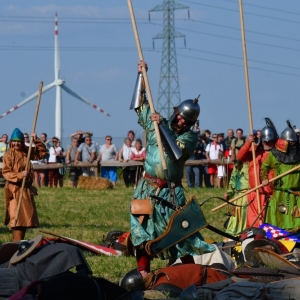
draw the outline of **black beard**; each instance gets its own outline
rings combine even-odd
[[[291,144],[288,145],[288,149],[286,153],[284,153],[274,148],[271,150],[273,154],[278,161],[282,163],[288,164],[293,163],[299,163],[300,161],[300,151],[299,142],[296,142],[295,145],[291,145]]]
[[[189,130],[190,128],[190,126],[179,127],[177,122],[172,122],[171,126],[174,132],[177,134],[181,132],[184,132]]]

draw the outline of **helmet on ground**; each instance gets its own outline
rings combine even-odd
[[[126,274],[124,276],[119,282],[119,286],[129,291],[136,290],[145,290],[145,287],[143,278],[138,270],[136,268],[130,271]]]
[[[261,139],[263,142],[267,142],[269,141],[278,139],[278,135],[275,127],[273,123],[269,118],[265,118],[266,124],[266,125],[261,131]]]
[[[192,126],[197,120],[200,113],[200,107],[198,103],[198,99],[200,95],[196,98],[194,100],[190,99],[185,100],[176,107],[174,107],[174,111],[170,118],[171,123],[174,120],[177,115],[179,115],[184,119]]]
[[[298,139],[296,133],[292,127],[289,121],[287,119],[287,124],[288,124],[287,128],[282,132],[280,138],[284,140],[289,141],[295,142],[299,140]]]

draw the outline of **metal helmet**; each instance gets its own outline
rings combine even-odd
[[[295,142],[299,140],[298,139],[296,133],[292,127],[289,121],[287,119],[287,124],[288,124],[287,128],[282,132],[280,138],[284,140],[291,141]]]
[[[263,142],[267,142],[273,140],[275,140],[276,137],[275,136],[274,130],[270,127],[266,126],[261,130],[261,139]]]
[[[137,290],[144,290],[145,288],[145,286],[143,278],[137,268],[134,269],[130,271],[126,274],[124,276],[119,282],[119,286],[120,286],[128,291]]]
[[[278,137],[278,135],[275,127],[273,123],[269,118],[265,118],[266,124],[266,125],[261,131],[261,139],[263,142],[267,142],[272,140],[276,140]]]
[[[171,123],[178,114],[190,124],[188,125],[193,125],[197,120],[200,113],[200,107],[198,103],[198,99],[200,95],[196,98],[194,100],[190,99],[185,100],[176,107],[174,107],[174,111],[170,118]]]

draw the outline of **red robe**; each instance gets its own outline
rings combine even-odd
[[[255,188],[256,186],[254,168],[252,153],[252,147],[250,142],[246,141],[245,145],[238,151],[237,155],[237,159],[243,162],[249,162],[249,171],[248,169],[249,185],[250,189]],[[258,212],[257,204],[256,191],[248,194],[248,203],[252,203],[248,206],[247,215],[246,228],[253,227],[259,227],[259,217],[253,225],[253,221],[257,218]],[[264,162],[268,155],[269,151],[266,151],[262,148],[256,148],[255,150],[256,164],[256,168],[258,181],[258,185],[262,184],[261,183],[260,174],[261,164]],[[260,202],[260,206],[261,210],[263,209],[266,204],[266,196],[270,196],[273,192],[270,186],[266,186],[266,187],[259,189]],[[274,173],[273,171],[269,173],[269,179],[274,178]],[[261,216],[264,221],[265,213],[265,209]]]

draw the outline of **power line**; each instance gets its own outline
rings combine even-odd
[[[196,57],[180,54],[176,54],[179,56],[193,59],[205,61],[209,62],[218,63],[226,65],[234,66],[243,68],[244,66],[242,65],[230,63],[219,61],[208,59],[207,59]],[[285,72],[270,70],[261,68],[253,67],[252,66],[248,68],[250,69],[257,70],[267,72],[275,73],[285,75],[300,77],[300,74],[289,73]]]
[[[213,36],[236,41],[240,42],[240,38],[236,38],[222,35],[218,34],[209,33],[195,30],[183,28],[177,27],[178,29],[190,32],[197,33],[204,35]],[[300,49],[283,46],[276,45],[259,42],[248,40],[247,39],[247,44],[250,43],[275,48],[283,49],[288,50],[300,52]],[[151,24],[160,26],[160,24],[152,23],[151,21]]]
[[[198,49],[188,48],[178,48],[177,46],[177,49],[182,50],[186,50],[198,52],[205,53],[207,54],[219,56],[226,57],[234,59],[243,60],[243,57],[238,57],[230,55],[222,54],[224,53],[219,53],[208,51]],[[292,66],[289,66],[281,64],[265,62],[264,61],[248,59],[249,62],[253,62],[258,63],[269,65],[276,66],[293,69],[298,70],[300,70],[300,68]]]
[[[59,47],[60,51],[83,51],[81,52],[88,51],[108,51],[106,52],[112,51],[116,51],[120,52],[127,51],[136,51],[136,48],[132,47],[81,47],[77,47],[73,46],[71,47]],[[52,51],[54,50],[54,46],[0,46],[0,51],[3,50],[3,51],[7,50],[24,51]],[[153,49],[154,48],[143,48],[143,51],[158,52],[153,50]]]
[[[260,17],[270,19],[286,22],[298,24],[300,23],[299,21],[295,21],[293,20],[280,18],[268,16],[269,15],[264,15],[247,12],[244,12],[244,15],[248,15]],[[200,3],[186,0],[183,0],[183,2],[195,4],[196,5],[208,7],[218,9],[229,11],[237,13],[239,13],[239,10],[231,9],[223,7],[211,5],[209,4]]]
[[[113,47],[60,47],[60,50],[65,51],[71,51],[90,52],[88,51],[97,52],[95,51],[102,52],[135,52],[137,48]],[[36,46],[38,47],[30,46],[0,46],[0,51],[8,51],[6,50],[13,51],[11,50],[18,51],[53,51],[54,47],[46,46],[42,47]],[[189,48],[185,48],[177,47],[178,50],[199,52],[218,56],[225,57],[242,60],[244,58],[214,52],[197,49]],[[224,64],[232,66],[243,67],[243,65],[221,61],[214,60],[205,58],[197,57],[181,54],[177,54],[177,55],[188,58],[216,63]],[[300,70],[300,68],[286,65],[266,62],[257,60],[253,60],[249,59],[249,62],[259,63],[268,65]],[[292,76],[300,76],[296,74],[284,72],[265,69],[261,68],[253,67],[249,67],[249,69],[254,69],[264,71]],[[154,51],[153,48],[143,48],[143,51],[161,53],[161,48],[156,48]]]
[[[255,7],[263,9],[267,9],[269,11],[276,11],[282,13],[286,13],[296,15],[298,15],[299,17],[300,13],[298,13],[290,11],[283,10],[279,9],[274,9],[276,8],[262,6],[248,3],[243,3],[243,6],[248,6]],[[236,3],[236,1],[232,0],[222,0],[224,1],[234,3]]]
[[[201,23],[210,25],[218,27],[232,29],[232,30],[241,31],[241,29],[237,27],[234,27],[226,25],[218,24],[210,22],[202,21],[193,19],[187,20],[189,19],[185,19],[185,21],[189,21],[197,23]],[[252,33],[260,35],[273,37],[278,38],[295,41],[300,41],[300,39],[285,37],[287,36],[282,36],[265,33],[249,30],[247,28],[246,32],[248,33]]]

